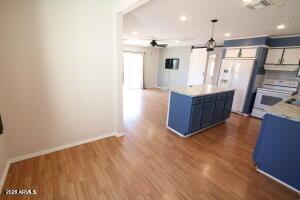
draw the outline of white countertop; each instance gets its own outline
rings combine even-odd
[[[207,95],[214,94],[231,91],[234,91],[234,89],[226,87],[215,86],[207,84],[202,84],[204,85],[197,85],[190,87],[173,87],[169,89],[173,92],[174,92],[188,96],[194,97],[197,96],[202,96]]]
[[[280,102],[274,105],[269,108],[268,109],[268,113],[281,117],[293,120],[299,122],[300,122],[300,106],[298,106],[286,103],[285,102],[292,98],[296,99],[300,99],[300,94],[299,94],[291,97],[287,100]]]

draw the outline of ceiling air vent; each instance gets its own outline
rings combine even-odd
[[[246,4],[245,2],[246,7],[252,10],[256,10],[271,6],[274,4],[269,0],[249,0],[249,2],[248,0]]]

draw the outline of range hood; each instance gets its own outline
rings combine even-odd
[[[266,64],[265,66],[264,64],[264,68],[265,70],[280,71],[286,71],[295,72],[299,70],[299,65],[272,65]]]

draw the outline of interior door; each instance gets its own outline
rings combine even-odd
[[[234,70],[232,78],[231,87],[235,89],[235,93],[233,101],[232,110],[232,111],[237,112],[242,112],[243,109],[246,96],[249,85],[250,80],[252,73],[254,64],[254,60],[235,60],[234,66]]]
[[[300,56],[300,48],[291,48],[289,49],[285,49],[282,61],[282,64],[293,64],[297,65],[299,64]]]
[[[214,52],[213,54],[209,54],[207,63],[207,67],[205,80],[205,84],[213,84],[214,82],[215,77],[214,77],[216,65],[216,55]]]
[[[279,48],[275,48],[273,49],[268,49],[268,53],[267,55],[266,62],[264,63],[269,64],[280,64],[281,62],[282,55],[283,53],[283,49]]]
[[[207,65],[206,69],[205,84],[209,84],[217,86],[218,82],[218,79],[220,72],[221,65],[223,52],[223,48],[218,48],[218,47],[214,49],[214,51],[209,52],[208,55]]]
[[[196,49],[193,49],[191,55],[189,72],[187,84],[188,86],[195,85],[203,84],[205,75],[207,58],[207,52],[205,48],[200,48]]]

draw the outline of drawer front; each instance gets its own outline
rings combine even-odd
[[[227,97],[230,98],[234,96],[234,91],[231,91],[227,93]]]
[[[226,98],[227,96],[227,94],[226,93],[222,93],[217,95],[217,100],[221,100]]]
[[[208,95],[210,96],[205,96],[205,102],[211,102],[216,101],[216,99],[217,95]]]
[[[204,97],[194,97],[193,100],[193,105],[198,104],[204,103]]]

